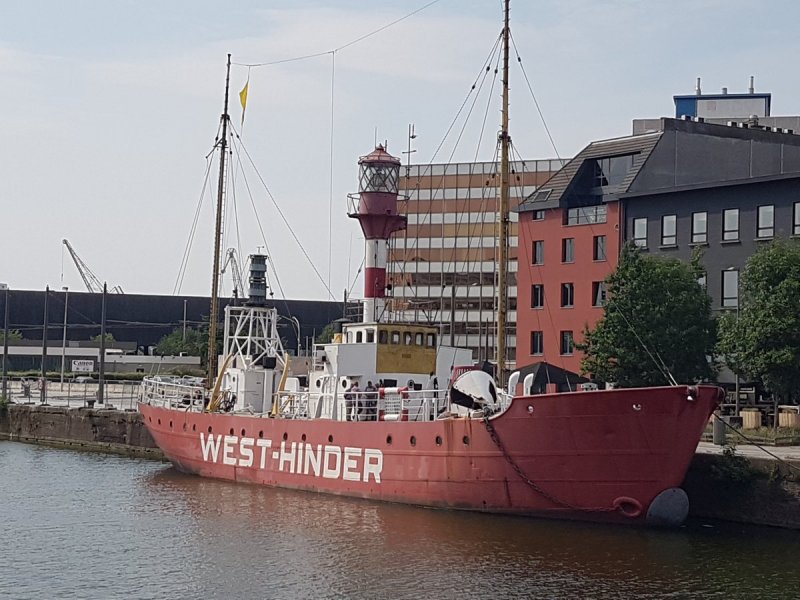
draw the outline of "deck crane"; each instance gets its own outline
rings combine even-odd
[[[86,264],[78,255],[67,239],[62,239],[63,244],[67,249],[88,291],[92,293],[102,293],[103,289],[103,285]],[[112,293],[124,293],[121,286],[116,286],[111,289]]]
[[[232,267],[232,276],[234,285],[233,292],[234,297],[239,297],[239,293],[244,294],[245,290],[241,273],[237,258],[237,253],[235,248],[229,248],[226,253],[226,258],[220,273],[222,277],[230,264]]]

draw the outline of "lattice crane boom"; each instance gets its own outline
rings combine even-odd
[[[99,280],[79,256],[67,239],[63,239],[63,244],[67,249],[88,291],[92,293],[97,293],[102,292],[103,286]]]
[[[229,265],[232,267],[232,276],[234,284],[234,295],[244,294],[245,292],[241,271],[237,258],[236,248],[229,248],[226,253],[226,258],[220,273],[220,275],[224,275],[225,272]]]

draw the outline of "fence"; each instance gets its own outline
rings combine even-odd
[[[77,382],[73,379],[65,380],[63,384],[57,379],[44,380],[44,393],[42,393],[42,380],[38,378],[8,378],[6,382],[6,394],[9,401],[19,403],[47,404],[52,406],[83,407],[93,406],[98,400],[99,381],[85,381]],[[104,383],[104,403],[100,407],[124,410],[135,410],[137,399],[141,385],[141,381],[115,381]]]

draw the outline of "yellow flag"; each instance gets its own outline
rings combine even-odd
[[[240,100],[242,107],[242,118],[241,120],[243,124],[245,113],[247,100],[249,83],[249,77],[247,82],[239,94]]]

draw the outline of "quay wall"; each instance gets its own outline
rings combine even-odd
[[[693,460],[683,485],[690,499],[690,516],[699,519],[719,520],[800,529],[800,480],[797,476],[797,462],[791,467],[769,458],[753,459],[698,453]],[[165,459],[145,427],[139,412],[104,409],[72,408],[19,404],[10,404],[0,410],[0,439],[144,457],[160,460]]]

